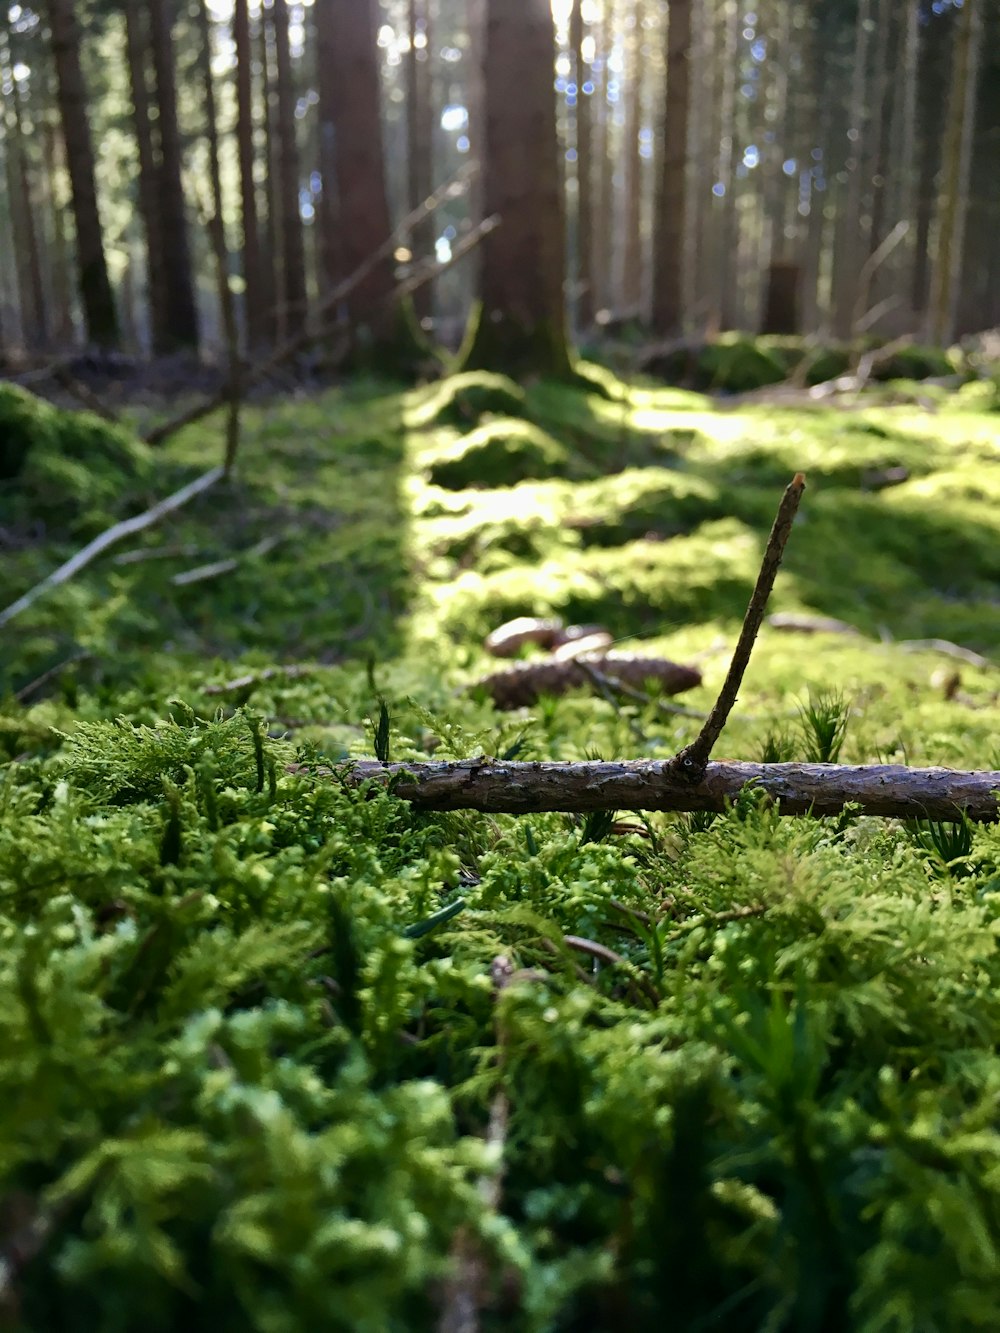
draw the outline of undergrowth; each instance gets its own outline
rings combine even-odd
[[[995,441],[985,415],[959,407],[717,413],[693,394],[611,384],[606,396],[465,377],[457,387],[402,394],[377,386],[249,412],[239,478],[117,554],[42,600],[4,631],[0,801],[0,1314],[19,1333],[196,1329],[370,1333],[436,1329],[470,1255],[483,1273],[481,1328],[563,1333],[634,1329],[943,1331],[1000,1326],[1000,834],[995,827],[884,820],[782,818],[750,788],[725,815],[423,815],[381,788],[344,783],[328,767],[350,757],[665,757],[692,738],[699,721],[638,697],[614,702],[579,692],[506,717],[465,686],[487,667],[479,636],[508,614],[551,612],[604,623],[627,645],[700,662],[706,685],[682,699],[696,713],[709,706],[723,674],[781,485],[796,465],[811,473],[771,609],[842,615],[856,635],[763,633],[720,752],[751,759],[1000,765],[996,669],[896,645],[903,638],[955,638],[987,655],[998,651]],[[494,468],[516,417],[559,446],[558,475],[455,491],[434,485],[433,467],[487,437]],[[11,598],[48,571],[78,540],[59,514],[33,520],[24,488],[2,515]],[[193,429],[102,499],[112,520],[137,482],[160,493],[214,459],[215,436]],[[186,585],[173,575],[230,556],[236,570]],[[270,551],[246,556],[264,534],[281,539]]]

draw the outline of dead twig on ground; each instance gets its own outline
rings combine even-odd
[[[147,529],[217,483],[224,475],[224,467],[215,467],[140,514],[118,523],[107,529],[52,573],[10,605],[0,612],[0,628],[10,622],[13,618],[29,608],[46,592],[68,581],[105,551],[125,538]]]
[[[767,604],[805,485],[805,475],[797,473],[787,488],[781,501],[768,539],[762,563],[728,672],[715,704],[696,739],[679,752],[671,762],[676,772],[687,775],[692,781],[699,782],[703,778],[709,757],[734,705],[766,610]]]

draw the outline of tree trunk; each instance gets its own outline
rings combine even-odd
[[[113,348],[119,346],[119,329],[104,252],[103,235],[97,203],[94,160],[88,112],[88,98],[80,62],[80,37],[72,0],[48,0],[52,50],[56,69],[60,116],[71,186],[80,295],[88,341],[98,347]]]
[[[593,87],[590,81],[590,69],[585,59],[584,46],[586,30],[583,18],[582,0],[574,0],[570,23],[570,45],[575,66],[576,98],[576,252],[577,260],[576,303],[576,320],[578,328],[587,329],[592,325],[594,314],[593,252],[594,248],[594,212],[592,130]]]
[[[608,312],[614,303],[613,284],[614,260],[614,185],[612,143],[613,135],[613,115],[608,99],[608,86],[610,79],[609,59],[613,40],[613,0],[608,0],[598,32],[599,56],[601,69],[597,92],[596,147],[595,153],[597,170],[594,230],[594,256],[592,277],[595,287],[595,304],[601,312]]]
[[[152,350],[156,355],[168,351],[171,345],[166,314],[168,282],[165,273],[161,216],[159,174],[148,90],[146,65],[149,37],[147,24],[148,8],[141,0],[125,0],[126,46],[139,167],[138,182],[138,205],[146,240],[147,264],[147,292]]]
[[[381,117],[381,88],[378,61],[376,9],[377,0],[329,0],[332,44],[329,52],[331,95],[335,132],[335,159],[339,220],[340,261],[346,274],[353,272],[388,239],[391,229],[385,182]],[[347,304],[355,353],[368,356],[381,344],[387,344],[396,332],[396,310],[389,300],[394,284],[393,258],[387,255],[373,266],[366,279],[353,290]]]
[[[484,241],[480,288],[481,308],[470,338],[465,359],[467,367],[564,378],[571,375],[564,300],[565,241],[554,93],[555,34],[549,0],[488,0],[484,66],[485,82],[484,209],[487,216],[498,214],[502,222]]]
[[[221,321],[231,375],[236,374],[238,359],[238,330],[233,295],[229,280],[229,251],[226,236],[217,109],[212,64],[211,20],[207,0],[199,0],[198,15],[200,38],[199,59],[204,95],[205,133],[209,151],[209,166],[213,214],[209,224],[214,233],[218,270],[217,278]]]
[[[835,237],[833,304],[835,333],[842,338],[850,337],[856,297],[856,280],[860,265],[861,203],[863,182],[861,167],[869,118],[867,99],[867,72],[872,0],[859,0],[856,26],[851,91],[848,113],[847,142],[844,172],[846,179],[839,193],[837,227]]]
[[[42,124],[43,145],[46,179],[46,205],[51,237],[51,262],[53,321],[52,332],[55,346],[68,347],[73,341],[74,328],[70,249],[66,226],[66,203],[62,186],[64,173],[58,133],[58,111],[55,105],[54,92],[46,80],[47,103]]]
[[[981,0],[965,0],[959,18],[953,53],[951,82],[945,127],[938,215],[938,234],[931,293],[928,329],[931,340],[938,344],[948,344],[953,336],[957,298],[957,282],[961,264],[969,193],[969,178],[982,28]]]
[[[10,20],[5,15],[6,37],[6,59],[0,67],[0,73],[10,89],[9,98],[10,111],[4,127],[7,144],[7,175],[11,209],[15,260],[20,296],[23,335],[26,346],[36,350],[46,347],[49,339],[47,306],[42,273],[34,184],[27,153],[21,89],[13,71],[17,62],[12,48]]]
[[[263,135],[263,160],[265,164],[263,197],[265,207],[259,211],[259,239],[263,282],[262,297],[265,314],[266,341],[270,346],[284,339],[287,304],[284,293],[283,256],[283,211],[280,152],[277,125],[277,95],[276,54],[271,23],[265,20],[265,11],[262,7],[258,30],[259,69],[259,102]]]
[[[644,61],[642,53],[643,35],[644,0],[632,0],[628,31],[630,35],[625,60],[625,123],[624,127],[622,213],[622,275],[620,297],[622,312],[628,315],[647,313],[642,310],[642,159],[640,153],[640,139]]]
[[[719,249],[715,298],[718,324],[723,331],[735,327],[737,320],[737,304],[735,262],[739,239],[739,219],[736,204],[736,169],[739,153],[739,142],[736,123],[736,89],[738,78],[738,47],[740,24],[740,11],[738,0],[725,0],[725,28],[723,77],[721,94],[723,136],[720,143],[718,175],[720,191]]]
[[[251,351],[259,349],[266,341],[266,306],[254,166],[254,121],[252,72],[253,56],[250,36],[248,0],[235,0],[233,15],[233,33],[236,57],[237,105],[237,149],[239,166],[243,251],[244,296],[247,345]]]
[[[165,334],[171,350],[187,349],[198,350],[198,320],[182,178],[182,151],[178,118],[175,64],[172,34],[173,22],[173,0],[149,0],[153,63],[156,79],[157,122],[160,152],[159,191],[165,291]]]
[[[304,246],[299,202],[300,182],[299,156],[295,128],[295,94],[289,36],[288,0],[274,0],[272,15],[275,45],[277,85],[277,130],[281,210],[281,225],[283,292],[285,307],[284,326],[286,335],[297,335],[304,328],[307,312]]]
[[[667,75],[664,117],[664,136],[656,214],[656,237],[653,260],[652,326],[655,332],[662,336],[677,334],[682,330],[685,311],[684,290],[685,266],[685,221],[687,210],[688,145],[690,109],[690,75],[689,62],[692,32],[692,0],[671,0],[669,7],[667,42]]]
[[[406,65],[407,183],[407,207],[412,212],[429,196],[433,187],[433,112],[431,74],[430,7],[427,0],[409,0],[408,11],[409,43]],[[429,215],[414,228],[409,241],[414,258],[419,261],[433,253],[433,218]],[[433,307],[433,288],[428,284],[417,293],[413,302],[420,322],[430,319]]]

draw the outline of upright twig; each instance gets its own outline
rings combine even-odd
[[[797,472],[783,495],[769,536],[761,566],[727,675],[717,699],[696,739],[677,754],[671,762],[671,768],[698,784],[703,780],[711,753],[734,705],[765,613],[768,601],[805,485],[805,476]]]

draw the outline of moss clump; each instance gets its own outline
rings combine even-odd
[[[87,412],[73,413],[61,411],[17,386],[0,385],[0,476],[9,482],[0,501],[0,514],[10,523],[41,521],[51,529],[74,537],[113,520],[125,496],[151,477],[153,459],[148,448],[123,429]]]
[[[470,371],[449,376],[424,394],[408,413],[407,423],[413,430],[448,425],[464,428],[477,423],[486,414],[511,417],[523,417],[526,411],[525,392],[507,376],[484,371]]]
[[[573,461],[568,450],[545,432],[527,422],[508,419],[498,419],[484,424],[452,445],[446,454],[430,466],[429,479],[433,484],[451,490],[515,485],[521,481],[568,475]]]
[[[876,361],[871,377],[879,382],[901,379],[918,380],[939,377],[948,377],[956,374],[956,368],[947,353],[937,348],[915,345],[900,348],[887,358]]]

